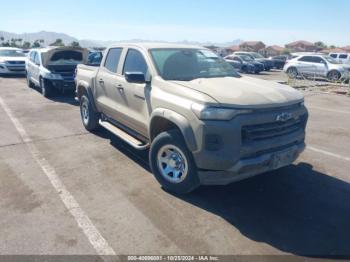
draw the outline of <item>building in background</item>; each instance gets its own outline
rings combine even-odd
[[[271,45],[273,46],[269,46],[263,49],[259,50],[259,53],[266,57],[275,56],[281,55],[285,49],[286,48],[276,45]]]
[[[313,43],[307,41],[301,40],[299,41],[294,42],[287,44],[286,43],[286,48],[293,52],[314,52],[318,49],[317,48]]]
[[[240,51],[258,52],[260,50],[265,48],[266,46],[263,42],[259,41],[248,41],[241,43],[239,46]]]

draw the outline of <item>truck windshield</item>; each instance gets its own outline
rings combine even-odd
[[[83,56],[81,52],[75,51],[66,50],[64,51],[59,51],[53,54],[50,60],[49,64],[54,65],[55,65],[76,64],[81,63],[83,59]]]
[[[23,57],[27,56],[20,50],[16,50],[6,49],[4,50],[0,50],[0,57]]]
[[[236,77],[240,77],[240,76],[231,65],[211,51],[204,49],[194,49],[180,48],[178,49],[151,49],[150,52],[159,74],[164,80],[168,80],[189,81],[200,78]]]

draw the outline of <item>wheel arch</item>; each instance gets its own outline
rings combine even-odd
[[[79,102],[84,93],[86,93],[88,97],[91,102],[91,104],[93,108],[96,112],[98,111],[96,106],[92,91],[88,83],[84,81],[79,81],[77,84],[76,90],[76,94]]]
[[[188,120],[183,116],[175,112],[168,109],[156,109],[152,114],[150,119],[149,126],[149,137],[151,142],[159,134],[168,130],[174,129],[178,129],[181,133],[188,148],[191,152],[196,151],[197,147],[196,139],[191,126]]]

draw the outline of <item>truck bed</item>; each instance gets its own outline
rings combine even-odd
[[[95,80],[99,67],[91,66],[83,64],[79,64],[77,67],[75,79],[76,81],[76,85],[77,87],[82,84],[87,85],[91,87],[94,87],[95,83]]]

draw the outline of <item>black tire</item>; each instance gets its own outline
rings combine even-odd
[[[51,85],[51,83],[50,83],[43,78],[40,78],[40,86],[42,95],[47,98],[51,97],[53,93],[53,89]]]
[[[200,182],[197,173],[197,168],[194,161],[191,153],[188,149],[186,145],[182,136],[181,132],[177,130],[171,130],[159,134],[153,141],[149,153],[149,158],[151,169],[155,177],[164,189],[171,192],[178,194],[185,194],[189,193],[193,191],[200,186]],[[162,173],[160,169],[159,165],[163,165],[158,161],[158,156],[163,148],[169,146],[174,146],[182,151],[182,154],[185,159],[187,163],[187,172],[182,181],[176,182],[172,182],[167,179]]]
[[[100,127],[99,124],[100,115],[99,113],[95,111],[89,98],[87,94],[85,92],[80,99],[80,111],[82,122],[86,130],[87,130],[91,132],[96,130]]]
[[[295,79],[293,78],[297,78],[298,74],[298,71],[295,67],[291,67],[287,69],[287,74],[289,77]]]
[[[28,75],[29,74],[26,74],[27,85],[29,88],[33,88],[36,86],[34,84],[30,79]]]
[[[341,73],[336,70],[334,70],[330,71],[327,75],[327,79],[330,81],[334,81],[334,82],[338,81],[341,77]]]

